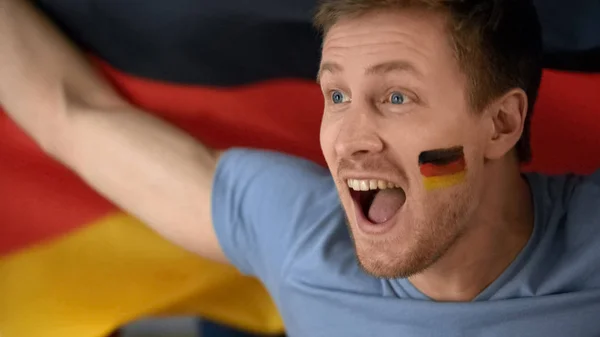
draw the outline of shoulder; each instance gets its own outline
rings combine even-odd
[[[551,223],[556,222],[569,225],[565,230],[577,237],[595,236],[600,237],[600,170],[590,175],[575,175],[545,176],[537,174],[530,175],[529,179],[536,204],[536,216],[544,218]]]
[[[568,194],[565,201],[565,208],[566,212],[565,216],[566,222],[569,227],[565,228],[567,234],[577,239],[577,243],[593,246],[598,258],[600,257],[600,170],[589,176],[571,176],[568,183]]]
[[[599,205],[600,201],[600,170],[599,170],[590,175],[577,175],[573,174],[549,176],[538,174],[528,174],[528,179],[532,188],[532,192],[542,203],[541,207],[559,208],[569,213],[576,212],[583,212],[582,208],[591,205]],[[584,213],[594,211],[591,209],[587,209]]]
[[[314,249],[316,242],[335,233],[337,228],[343,225],[343,216],[334,182],[328,170],[311,161],[285,154],[268,151],[245,149],[231,149],[221,155],[213,181],[212,214],[213,221],[220,244],[229,260],[243,272],[259,277],[266,283],[273,286],[279,282],[294,256]]]
[[[600,269],[598,263],[600,256],[600,170],[593,174],[585,176],[581,175],[568,175],[547,177],[538,175],[532,179],[539,181],[536,185],[538,190],[533,192],[536,199],[536,224],[542,226],[543,237],[538,248],[545,252],[546,259],[544,264],[551,272],[552,277],[557,283],[563,284],[561,291],[575,291],[600,286]]]
[[[224,178],[228,175],[235,177],[245,176],[250,177],[259,177],[264,175],[268,175],[275,180],[280,180],[289,179],[293,177],[303,182],[309,182],[315,179],[331,179],[329,172],[326,168],[306,159],[274,151],[240,148],[234,148],[221,153],[218,163],[216,177],[214,178]]]
[[[598,223],[597,229],[600,231],[600,169],[594,173],[586,176],[580,175],[571,175],[566,177],[564,185],[566,209],[569,215],[577,218],[586,219],[586,222],[591,222]]]
[[[233,200],[235,206],[249,206],[244,209],[252,211],[264,211],[268,213],[289,213],[293,208],[302,207],[307,211],[313,206],[318,206],[320,198],[315,198],[336,191],[333,179],[327,169],[309,160],[278,152],[252,149],[235,148],[222,153],[218,163],[213,182],[213,202],[217,202],[217,207],[220,199],[229,198]],[[245,207],[240,207],[236,209],[242,211]],[[248,213],[239,215],[249,217]],[[335,202],[335,198],[329,198]]]

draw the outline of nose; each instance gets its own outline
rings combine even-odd
[[[384,148],[384,144],[377,131],[376,122],[377,117],[371,114],[367,111],[357,112],[353,113],[348,111],[344,122],[336,139],[335,146],[336,155],[340,158],[350,158],[368,154],[373,154],[381,152]]]

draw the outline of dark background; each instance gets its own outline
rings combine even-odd
[[[314,78],[319,60],[320,37],[311,27],[311,17],[316,4],[314,0],[66,0],[37,0],[39,6],[59,23],[68,34],[83,46],[121,70],[136,75],[173,82],[223,86],[242,84],[273,78]],[[545,63],[546,68],[575,71],[600,72],[600,0],[535,0],[544,31]]]

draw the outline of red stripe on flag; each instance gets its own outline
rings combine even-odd
[[[0,190],[0,255],[16,250],[26,245],[49,239],[59,234],[63,234],[90,222],[114,210],[113,206],[91,190],[72,173],[43,153],[32,140],[28,137],[0,110]]]
[[[444,165],[437,165],[430,163],[420,165],[420,170],[422,175],[426,177],[432,177],[437,176],[450,175],[458,173],[464,171],[466,166],[464,156],[455,161]]]

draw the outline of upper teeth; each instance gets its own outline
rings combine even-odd
[[[352,179],[348,179],[347,183],[350,188],[356,191],[364,191],[380,189],[395,188],[399,188],[400,186],[390,182],[382,180],[370,180]]]

